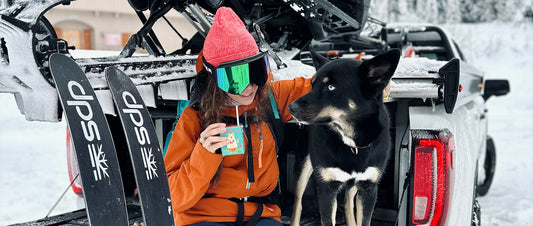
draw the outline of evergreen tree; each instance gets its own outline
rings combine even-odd
[[[418,1],[416,5],[417,6],[416,13],[422,18],[424,22],[435,23],[437,22],[438,12],[438,7],[437,0],[428,0],[424,1]]]
[[[409,10],[408,5],[408,0],[397,0],[398,2],[398,6],[400,14],[400,17],[401,19],[395,21],[402,21],[402,19],[405,20],[411,20],[412,14]],[[405,19],[408,18],[410,19]]]
[[[370,8],[369,10],[369,14],[370,16],[383,21],[388,22],[388,6],[387,8],[388,2],[390,0],[371,0]]]
[[[480,17],[481,17],[480,13],[481,11],[477,4],[478,0],[460,0],[460,5],[461,21],[464,22],[469,23],[473,23],[480,22]],[[485,1],[479,0],[483,3]]]
[[[398,0],[388,0],[388,2],[387,6],[388,6],[387,10],[388,14],[388,18],[387,18],[389,22],[394,22],[399,21],[400,15],[401,14],[398,2]]]
[[[432,23],[455,23],[460,22],[473,23],[496,21],[510,21],[526,17],[526,12],[528,8],[530,16],[533,7],[530,0],[371,0],[370,16],[383,20],[386,22],[413,21]]]
[[[512,21],[521,8],[521,6],[520,1],[516,0],[510,0],[506,1],[498,1],[495,3],[496,19],[500,21]]]
[[[437,5],[437,21],[440,25],[441,24],[447,23],[447,18],[448,4],[447,0],[438,0],[436,1]]]
[[[461,21],[461,17],[460,4],[459,0],[447,0],[446,12],[446,16],[445,16],[447,24],[448,23],[457,23]]]
[[[413,12],[415,11],[416,7],[416,0],[407,0],[407,7],[408,11]]]
[[[480,21],[477,22],[483,22],[492,21],[496,19],[497,18],[497,14],[496,5],[498,4],[498,0],[486,0],[486,3],[481,5],[482,4],[478,4],[478,6],[481,10]]]

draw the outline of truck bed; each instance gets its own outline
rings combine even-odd
[[[11,226],[29,226],[60,225],[70,226],[77,225],[89,225],[87,214],[84,208],[76,211],[69,212],[54,216],[33,221],[24,223],[14,224]],[[139,203],[131,203],[127,204],[128,216],[130,225],[136,222],[142,222],[143,220],[141,208]]]

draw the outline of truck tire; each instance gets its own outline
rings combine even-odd
[[[489,190],[492,183],[495,171],[496,163],[496,151],[495,146],[493,140],[490,136],[487,136],[486,145],[486,156],[483,165],[485,173],[485,177],[484,181],[480,182],[478,182],[477,188],[477,192],[479,196],[483,196],[487,194]]]

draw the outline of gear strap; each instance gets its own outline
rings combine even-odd
[[[252,197],[238,198],[231,198],[228,200],[235,202],[238,206],[238,213],[236,219],[236,225],[240,226],[244,225],[244,202],[254,202],[258,204],[258,207],[245,226],[255,226],[260,219],[262,215],[263,209],[263,204],[270,203],[274,204],[279,205],[279,195],[276,191],[276,188],[272,193],[266,196],[260,197],[250,196]]]
[[[244,125],[245,132],[248,142],[247,158],[248,178],[248,182],[245,189],[249,189],[249,183],[255,182],[254,171],[253,153],[252,142],[251,130],[248,121],[247,112],[244,112],[244,120],[245,118]]]
[[[272,109],[272,113],[269,119],[270,122],[268,123],[271,130],[274,136],[273,136],[276,142],[276,153],[279,153],[279,148],[282,144],[284,139],[284,126],[279,114],[279,109],[278,109],[274,95],[270,88],[268,88],[268,94]]]

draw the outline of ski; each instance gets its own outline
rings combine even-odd
[[[140,94],[134,84],[125,73],[113,66],[106,68],[105,75],[123,127],[127,142],[132,162],[142,210],[144,219],[144,225],[151,226],[159,226],[174,225],[173,215],[169,190],[168,181],[166,174],[161,147],[157,139],[155,128],[151,119],[150,114],[143,101]]]
[[[91,85],[81,68],[70,57],[57,53],[50,56],[50,69],[65,114],[72,138],[79,167],[80,176],[82,180],[83,191],[89,225],[128,225],[128,217],[119,164],[111,133],[104,114]]]

